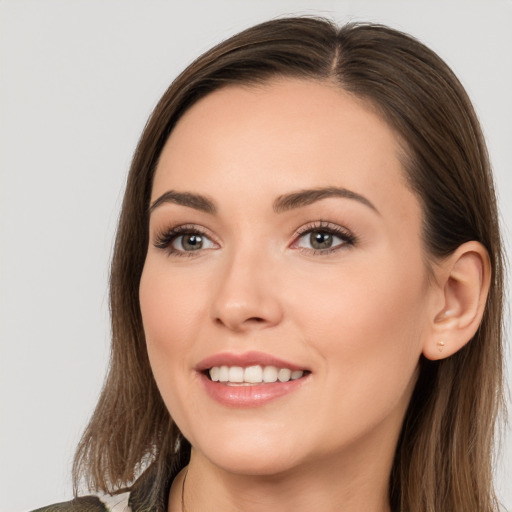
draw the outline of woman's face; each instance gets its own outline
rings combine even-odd
[[[416,379],[418,362],[426,335],[432,292],[422,256],[420,203],[407,186],[399,158],[399,144],[393,132],[365,103],[327,83],[282,78],[258,87],[229,86],[205,97],[184,114],[166,144],[157,167],[151,198],[150,241],[140,286],[140,302],[150,361],[159,390],[174,420],[194,448],[193,453],[221,468],[246,474],[274,474],[334,457],[392,458],[400,426]]]

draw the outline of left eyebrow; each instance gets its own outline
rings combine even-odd
[[[274,213],[279,213],[306,206],[327,198],[336,197],[349,199],[357,201],[368,207],[380,215],[378,209],[365,197],[348,189],[335,187],[325,187],[323,188],[309,189],[303,190],[280,196],[274,201],[273,207]]]

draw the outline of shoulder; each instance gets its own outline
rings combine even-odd
[[[82,496],[69,501],[40,508],[31,512],[150,512],[167,512],[169,491],[175,476],[181,468],[176,466],[173,471],[162,471],[160,476],[157,465],[152,463],[130,487],[122,489],[114,495]]]
[[[55,504],[34,510],[33,512],[131,512],[129,505],[130,493],[126,492],[121,494],[103,496],[99,497],[95,496],[87,496],[79,497],[69,501]]]

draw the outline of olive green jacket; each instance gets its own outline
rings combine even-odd
[[[163,479],[158,479],[154,473],[154,469],[151,465],[137,480],[130,488],[124,489],[113,495],[93,496],[81,496],[69,501],[40,508],[32,512],[167,512],[169,491],[176,472]]]

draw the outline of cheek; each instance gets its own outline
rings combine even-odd
[[[167,350],[174,351],[179,350],[181,345],[186,345],[191,335],[198,317],[203,310],[200,299],[203,295],[201,288],[201,279],[197,278],[192,279],[184,272],[170,270],[168,265],[154,257],[148,256],[141,278],[139,294],[142,317],[149,350]]]
[[[198,298],[204,295],[200,287],[201,280],[189,280],[185,273],[177,271],[171,272],[164,259],[148,257],[142,275],[139,290],[139,297],[148,355],[155,380],[167,407],[175,419],[181,416],[181,411],[186,408],[187,397],[172,391],[180,388],[179,384],[183,377],[191,372],[194,344],[190,341],[197,337],[199,326],[198,317],[204,315],[205,309]]]
[[[318,333],[318,339],[338,347],[340,341],[345,347],[357,350],[364,338],[364,345],[378,344],[380,347],[387,339],[394,343],[401,343],[399,338],[392,340],[391,337],[402,333],[402,337],[421,331],[418,321],[423,317],[428,290],[421,262],[405,265],[403,261],[390,254],[387,258],[380,254],[378,258],[367,257],[357,262],[349,261],[344,265],[333,266],[294,280],[286,285],[290,291],[288,295],[293,302],[291,307],[301,311],[298,317],[304,318],[303,329]]]
[[[315,348],[325,363],[328,372],[327,387],[332,386],[331,393],[337,393],[347,405],[348,409],[358,410],[370,405],[375,409],[376,397],[382,409],[393,407],[410,387],[420,357],[425,321],[425,304],[426,290],[422,272],[408,272],[391,257],[386,265],[382,264],[372,265],[350,266],[350,272],[340,271],[338,275],[330,274],[329,279],[318,278],[313,286],[308,286],[308,298],[295,296],[296,316],[303,320],[300,328],[306,342]]]

